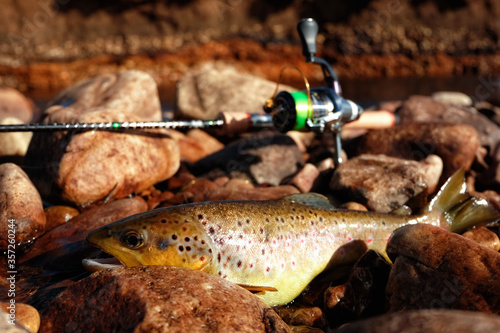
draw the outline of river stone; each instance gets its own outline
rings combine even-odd
[[[271,134],[263,132],[232,142],[223,149],[198,161],[193,165],[192,170],[195,175],[199,175],[215,173],[220,173],[220,175],[227,175],[231,178],[242,178],[251,180],[257,184],[279,185],[285,178],[296,173],[304,163],[304,159],[302,154],[293,140],[289,136],[281,134]]]
[[[37,190],[24,171],[16,165],[11,163],[5,163],[0,165],[0,249],[7,249],[9,244],[9,227],[9,220],[14,220],[15,230],[15,245],[17,250],[21,246],[27,245],[44,232],[46,222],[46,218],[44,213],[42,200]]]
[[[13,117],[17,118],[23,123],[30,123],[35,116],[35,108],[32,102],[29,100],[21,93],[15,89],[6,87],[8,88],[0,88],[0,121],[6,118]]]
[[[67,206],[51,206],[45,209],[46,223],[46,232],[70,220],[81,213],[75,208]]]
[[[500,240],[497,234],[485,227],[478,227],[480,228],[475,228],[468,231],[461,235],[470,239],[481,245],[491,249],[497,252],[500,250]]]
[[[111,332],[115,331],[132,332],[231,332],[292,332],[275,312],[257,297],[235,284],[203,272],[178,267],[158,266],[142,266],[144,267],[123,268],[100,271],[72,285],[54,299],[43,314],[41,332]]]
[[[178,81],[176,93],[177,118],[181,119],[185,118],[202,119],[215,119],[220,112],[231,112],[262,113],[264,104],[272,95],[276,88],[276,83],[244,73],[240,73],[232,66],[219,62],[217,63],[206,63],[199,68],[187,73]],[[280,90],[294,91],[297,89],[284,85],[280,85]]]
[[[142,120],[159,121],[162,119],[161,112],[161,106],[157,90],[157,86],[155,80],[147,73],[136,70],[129,70],[113,74],[105,74],[86,80],[77,83],[60,92],[53,100],[48,103],[47,108],[44,113],[45,117],[51,115],[53,117],[58,113],[65,113],[68,119],[66,120],[61,116],[56,117],[62,121],[71,121],[77,117],[86,113],[102,110],[112,109],[137,114]]]
[[[500,314],[500,306],[500,253],[496,252],[460,235],[452,233],[442,228],[426,224],[417,224],[401,227],[395,231],[388,242],[386,250],[388,255],[394,264],[389,276],[386,290],[387,304],[391,311],[397,311],[409,309],[424,309],[441,308],[479,311]]]
[[[23,156],[25,155],[31,140],[32,136],[32,132],[10,132],[6,133],[0,133],[0,156]],[[6,117],[0,121],[0,125],[18,125],[25,123],[19,119],[15,117]]]
[[[46,252],[55,251],[56,253],[66,245],[72,243],[85,240],[88,233],[93,230],[123,218],[146,211],[148,207],[145,201],[140,197],[136,197],[131,199],[127,198],[114,201],[85,211],[67,222],[56,227],[37,239],[26,254],[21,258],[21,262],[25,262]]]
[[[357,147],[357,154],[384,154],[390,156],[414,160],[421,160],[432,154],[438,155],[443,161],[444,168],[441,178],[441,183],[461,168],[469,170],[476,157],[480,144],[480,139],[476,130],[471,126],[460,124],[421,124],[415,123],[395,126],[391,128],[376,130],[372,130],[360,138]]]
[[[415,201],[414,205],[419,206],[421,197],[426,198],[429,193],[428,188],[435,188],[441,173],[442,163],[438,156],[431,155],[421,162],[413,161],[382,155],[375,155],[365,154],[353,158],[343,163],[336,169],[330,182],[330,188],[340,198],[359,202],[371,210],[387,213],[397,209],[411,200]]]
[[[461,92],[453,91],[439,91],[432,94],[431,96],[433,100],[446,104],[452,104],[450,105],[469,107],[467,106],[472,106],[473,102],[470,96]]]
[[[430,310],[419,310],[405,311],[387,314],[351,323],[343,326],[331,333],[355,333],[359,332],[370,333],[416,333],[420,332],[433,333],[451,332],[462,333],[476,333],[493,332],[497,331],[500,326],[500,319],[498,316],[484,313],[455,310],[443,310],[434,309]]]
[[[193,129],[184,134],[174,130],[170,130],[169,134],[175,141],[179,147],[181,159],[181,161],[185,161],[190,163],[194,163],[201,159],[218,151],[224,148],[224,144],[223,144],[215,138],[204,131],[199,129]]]
[[[1,309],[0,310],[0,331],[4,333],[34,333],[29,331],[20,324],[15,321],[14,320],[14,324],[12,324],[11,319],[8,313]]]
[[[35,333],[38,332],[40,325],[40,316],[37,310],[33,306],[23,303],[15,302],[15,311],[16,323],[20,324],[27,330],[31,333]],[[12,307],[12,303],[8,302],[0,302],[0,309],[8,313],[10,311],[9,307]],[[7,331],[1,330],[3,332]]]
[[[79,206],[98,201],[110,196],[110,198],[122,198],[134,193],[138,193],[157,183],[170,178],[178,170],[180,163],[179,148],[164,130],[146,130],[141,132],[117,133],[106,131],[89,131],[77,134],[62,132],[51,134],[44,133],[32,140],[26,159],[33,166],[32,177],[42,196],[71,202]],[[59,122],[63,121],[80,122],[139,121],[144,120],[133,114],[111,110],[102,110],[80,115],[76,118],[68,119],[66,113],[57,113],[45,119],[50,122]]]

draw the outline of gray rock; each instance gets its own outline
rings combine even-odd
[[[417,310],[392,313],[348,324],[332,332],[335,333],[355,333],[359,332],[372,333],[417,333],[421,332],[432,333],[455,332],[456,333],[476,333],[493,332],[497,331],[500,326],[500,319],[497,315],[492,315],[476,312],[453,310]]]
[[[304,159],[302,154],[293,140],[289,136],[280,134],[276,135],[269,135],[263,132],[259,133],[231,143],[221,150],[198,161],[192,168],[193,172],[198,175],[210,173],[217,169],[223,174],[229,175],[233,178],[246,178],[251,180],[258,184],[262,184],[279,185],[283,179],[296,173],[304,163]]]
[[[178,267],[158,266],[136,267],[107,270],[96,273],[69,287],[55,298],[44,313],[40,332],[109,332],[113,331],[138,332],[292,332],[275,312],[257,297],[240,287],[227,281],[203,272]]]
[[[359,202],[372,210],[385,213],[390,212],[408,203],[410,199],[425,197],[429,194],[428,188],[435,188],[441,174],[442,162],[437,156],[431,155],[425,160],[421,162],[413,161],[382,155],[371,155],[367,154],[355,157],[343,163],[336,169],[330,182],[330,189],[345,201],[351,200]]]
[[[217,116],[219,112],[236,112],[261,113],[266,100],[272,97],[272,95],[276,88],[276,83],[257,77],[248,74],[240,73],[233,67],[222,63],[207,63],[200,68],[189,73],[182,77],[177,84],[177,92],[176,101],[178,118],[213,119]],[[284,85],[280,85],[280,90],[289,90],[294,91],[295,89]]]
[[[5,163],[0,165],[0,249],[7,249],[10,243],[9,235],[15,235],[15,250],[22,246],[27,245],[44,232],[46,220],[40,195],[24,171],[16,165],[11,163]],[[11,229],[10,225],[14,225],[15,229]]]

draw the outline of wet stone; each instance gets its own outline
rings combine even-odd
[[[476,157],[481,144],[479,135],[473,127],[463,124],[444,124],[440,123],[428,124],[411,123],[395,126],[391,128],[370,131],[359,139],[356,149],[358,154],[384,154],[389,156],[412,160],[422,161],[430,155],[437,155],[443,160],[443,172],[441,178],[441,183],[461,168],[469,170]]]
[[[89,332],[104,332],[119,331],[150,332],[167,330],[177,332],[292,332],[272,309],[257,297],[240,287],[227,281],[203,272],[178,267],[156,266],[146,266],[101,271],[86,278],[69,287],[52,301],[43,315],[41,331],[46,333],[79,330]]]
[[[227,175],[231,178],[246,178],[251,180],[257,184],[263,184],[278,185],[287,177],[292,175],[297,172],[304,163],[303,155],[293,140],[288,136],[279,134],[277,135],[262,132],[228,144],[225,148],[199,161],[193,165],[192,170],[195,175],[209,174],[218,170],[223,173],[219,175]]]
[[[326,326],[326,320],[322,310],[318,307],[314,307],[310,308],[301,308],[294,312],[290,320],[290,326],[303,326],[316,327],[321,328]]]
[[[40,325],[40,316],[37,310],[33,306],[26,304],[17,302],[13,305],[15,305],[15,322],[23,326],[25,329],[31,333],[35,333],[38,332]],[[8,302],[0,302],[0,309],[6,312],[6,313],[10,313],[10,308],[12,303]],[[7,331],[1,330],[3,332]]]
[[[0,156],[24,156],[26,153],[32,137],[32,132],[11,132],[9,133],[0,133]],[[8,117],[0,120],[0,125],[18,125],[25,123],[19,119],[15,117]]]
[[[15,321],[11,321],[11,318],[8,313],[1,309],[0,310],[0,331],[4,333],[32,333],[25,328],[20,324]]]
[[[15,89],[2,87],[0,90],[0,121],[6,118],[13,117],[19,119],[21,123],[30,123],[36,117],[35,112],[35,108],[34,104],[21,93]]]
[[[192,129],[185,134],[170,129],[169,133],[178,145],[181,155],[181,161],[193,163],[224,148],[224,145],[215,138],[207,133],[199,129]]]
[[[453,310],[434,309],[432,310],[422,310],[404,311],[387,314],[351,323],[332,332],[337,333],[355,333],[359,332],[374,333],[422,332],[431,333],[451,332],[476,333],[493,332],[497,331],[500,324],[500,318],[494,315],[477,312]]]
[[[24,171],[16,165],[11,163],[5,163],[0,165],[0,249],[7,249],[9,245],[14,243],[16,249],[31,243],[44,232],[46,221],[41,197],[37,190]]]
[[[402,227],[396,230],[391,237],[387,246],[387,253],[394,264],[389,276],[386,290],[387,304],[391,311],[399,311],[405,309],[429,309],[436,308],[457,309],[500,314],[500,283],[497,278],[500,273],[500,253],[482,246],[467,238],[432,225],[417,224]]]
[[[303,193],[310,192],[313,188],[316,181],[320,174],[319,170],[314,165],[310,163],[306,163],[302,169],[293,177],[290,183],[295,186]]]
[[[426,198],[429,188],[435,188],[439,178],[442,165],[440,159],[433,155],[421,162],[413,161],[382,155],[373,155],[365,154],[353,158],[343,163],[336,169],[330,182],[330,189],[336,193],[337,197],[359,202],[371,210],[387,213],[399,208],[411,200],[415,200],[420,196]]]
[[[47,222],[46,221],[46,226],[45,230],[48,231],[70,220],[80,214],[78,210],[72,207],[66,206],[52,206],[45,209],[45,214]]]
[[[467,231],[461,235],[476,242],[481,245],[491,249],[492,250],[498,252],[500,249],[500,240],[497,234],[485,227],[480,227]]]

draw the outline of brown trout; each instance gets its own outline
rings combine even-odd
[[[463,171],[459,171],[449,179],[436,196],[418,215],[403,215],[343,210],[334,208],[325,197],[318,194],[296,194],[270,201],[225,201],[190,204],[158,209],[131,216],[91,232],[87,238],[89,242],[115,257],[125,266],[154,265],[182,266],[207,272],[252,289],[254,285],[258,296],[271,306],[289,303],[298,296],[313,279],[327,268],[332,269],[345,261],[348,256],[345,245],[354,240],[362,240],[371,248],[384,253],[386,244],[393,230],[406,224],[429,223],[448,228],[458,233],[474,225],[483,224],[499,219],[499,213],[484,200],[469,196],[466,191]],[[100,265],[91,259],[86,259],[84,265],[93,269]]]

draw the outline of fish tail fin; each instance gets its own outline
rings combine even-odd
[[[423,210],[424,214],[438,213],[441,226],[449,228],[453,232],[460,233],[472,227],[486,224],[500,219],[500,212],[493,207],[484,199],[472,196],[467,192],[467,188],[465,182],[465,171],[460,169],[446,181],[437,194],[428,204]]]

